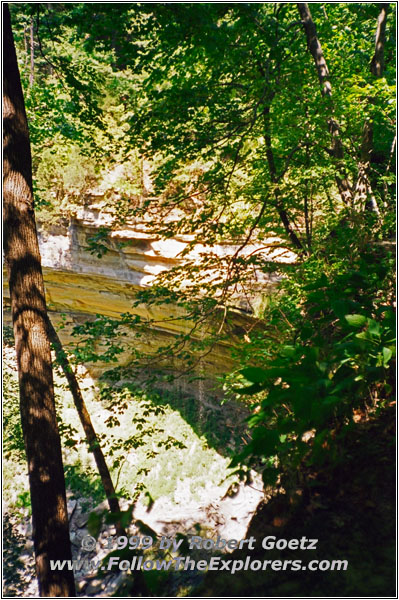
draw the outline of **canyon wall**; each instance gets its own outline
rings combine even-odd
[[[136,338],[133,333],[127,335],[125,352],[118,357],[119,364],[127,364],[132,353],[129,348],[143,349],[147,352],[155,352],[159,347],[169,344],[177,334],[190,332],[192,324],[183,318],[182,309],[172,305],[132,307],[137,291],[148,288],[161,271],[172,268],[183,260],[180,254],[191,238],[186,237],[164,240],[149,232],[144,223],[134,223],[111,232],[105,243],[107,250],[100,259],[88,251],[89,241],[102,227],[110,227],[110,216],[94,207],[81,207],[66,226],[39,227],[39,240],[49,313],[56,326],[63,322],[64,326],[58,331],[63,344],[71,343],[71,330],[73,325],[94,318],[98,314],[118,319],[121,314],[131,312],[155,320],[150,333],[142,338]],[[238,298],[228,342],[218,343],[197,365],[198,374],[204,376],[206,381],[190,382],[181,377],[173,384],[183,392],[201,396],[205,385],[208,390],[213,389],[217,376],[235,367],[229,349],[250,328],[256,325],[256,319],[250,314],[243,298]],[[211,249],[219,256],[233,255],[238,246],[227,242]],[[265,294],[276,282],[276,277],[261,274],[260,287]],[[196,245],[184,260],[196,261],[204,250],[204,246]],[[104,370],[104,365],[96,363],[87,365],[92,375],[97,376]],[[167,366],[173,371],[179,371],[179,361],[171,358]],[[6,277],[4,293],[6,304],[8,299],[8,287]],[[248,246],[247,253],[253,252],[256,246]],[[155,357],[151,368],[159,366]]]

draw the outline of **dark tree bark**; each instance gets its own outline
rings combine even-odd
[[[385,32],[386,28],[387,16],[389,7],[389,3],[380,3],[381,10],[377,20],[377,27],[375,41],[375,50],[374,55],[371,62],[370,69],[372,73],[377,79],[383,77],[384,65]]]
[[[73,571],[50,570],[50,560],[63,560],[71,558],[64,476],[60,440],[57,426],[54,399],[50,345],[48,337],[45,297],[33,205],[31,157],[29,135],[22,90],[12,32],[8,5],[4,3],[3,22],[3,64],[4,68],[3,95],[4,136],[3,145],[4,169],[4,253],[8,274],[19,379],[21,419],[27,458],[32,510],[33,536],[37,574],[41,596],[62,597],[75,595]]]
[[[98,470],[111,512],[116,513],[120,513],[120,508],[119,503],[108,467],[89,414],[76,377],[72,369],[65,351],[57,333],[49,319],[49,331],[50,339],[56,354],[57,359],[64,373],[76,407],[89,447],[93,453]],[[116,524],[117,535],[126,535],[126,532],[120,524]]]
[[[332,94],[329,72],[324,56],[321,45],[317,36],[316,27],[314,23],[307,3],[297,3],[298,10],[300,14],[301,20],[305,30],[309,50],[314,60],[320,84],[322,87],[322,92],[323,96],[331,96]]]

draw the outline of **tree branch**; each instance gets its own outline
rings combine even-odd
[[[313,57],[322,90],[322,96],[332,96],[332,89],[329,77],[329,72],[323,53],[322,48],[317,36],[316,27],[314,23],[307,3],[297,3],[297,5],[301,18],[302,23],[306,34],[308,47]]]
[[[117,496],[107,464],[85,403],[75,374],[70,364],[66,353],[63,347],[59,337],[49,318],[48,321],[49,336],[59,364],[60,365],[67,380],[70,391],[91,452],[93,453],[98,470],[111,512],[117,515],[121,512]],[[117,522],[116,529],[118,535],[126,535],[124,528]]]

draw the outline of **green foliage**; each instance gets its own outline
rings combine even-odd
[[[73,351],[75,358],[78,362],[116,362],[118,356],[125,350],[120,340],[127,333],[119,330],[122,321],[100,315],[96,315],[95,320],[87,322],[83,324],[74,326],[73,334],[80,337],[79,343],[74,347]],[[104,228],[95,236],[89,240],[89,246],[93,252],[105,252],[107,248],[100,240],[106,239],[109,231]]]
[[[19,409],[19,396],[18,379],[16,371],[16,365],[13,360],[13,353],[12,346],[8,345],[3,348],[3,450],[5,458],[14,460],[20,464],[24,464],[25,460],[25,451]]]
[[[105,493],[99,476],[94,467],[82,463],[78,456],[72,464],[65,464],[64,468],[66,487],[72,491],[72,497],[83,499],[82,506],[84,510],[105,500]]]
[[[81,149],[76,145],[64,143],[59,135],[53,138],[54,145],[43,150],[41,154],[41,158],[37,168],[35,182],[35,204],[40,213],[40,220],[45,221],[56,220],[63,216],[69,216],[75,207],[77,207],[82,203],[81,199],[95,181],[95,161],[81,153]]]
[[[100,258],[107,253],[109,249],[106,244],[110,232],[109,228],[102,226],[98,228],[98,230],[95,235],[87,239],[88,245],[87,249],[92,255],[96,255],[99,259]]]
[[[240,237],[254,226],[253,239],[267,230],[287,238],[287,229],[280,220],[284,208],[303,246],[309,250],[318,212],[336,211],[335,168],[331,163],[329,133],[326,126],[330,108],[316,93],[316,72],[306,48],[295,4],[265,4],[119,5],[116,12],[107,4],[11,5],[31,133],[37,189],[37,206],[48,219],[56,219],[60,209],[67,216],[83,199],[89,185],[103,191],[105,203],[120,220],[138,213],[146,216],[148,224],[170,236],[176,233],[193,233],[210,245],[228,237]],[[394,134],[395,96],[394,87],[395,14],[390,10],[385,51],[385,77],[375,80],[369,69],[379,5],[347,5],[340,3],[323,6],[315,4],[312,11],[327,61],[334,76],[334,116],[340,124],[342,139],[346,149],[345,163],[337,167],[355,173],[365,116],[374,121],[373,183],[382,209],[389,201],[383,181],[395,172],[387,162]],[[154,191],[151,198],[143,188],[142,158],[150,159]],[[31,74],[27,31],[34,22],[35,68]],[[108,177],[116,165],[120,172],[113,179]],[[303,218],[307,220],[307,232],[303,232]],[[159,217],[168,217],[161,227]]]
[[[19,508],[28,509],[30,512],[30,495],[29,491],[27,491],[19,494],[17,499],[16,506]]]
[[[126,206],[131,206],[131,197],[141,195],[141,171],[137,152],[131,148],[129,133],[130,122],[133,117],[134,92],[137,80],[128,67],[118,70],[112,60],[112,53],[103,51],[98,45],[88,51],[90,33],[82,33],[82,25],[92,33],[93,21],[82,4],[49,6],[45,5],[13,5],[11,7],[14,32],[29,124],[32,149],[36,210],[41,221],[51,224],[71,215],[84,203],[88,192],[97,189],[105,196],[104,200],[112,205],[117,197]],[[34,51],[34,71],[30,65],[30,31],[33,25]],[[116,165],[124,166],[118,177],[108,177]],[[111,10],[108,22],[113,27],[115,16]],[[122,196],[129,196],[127,201],[122,201]]]
[[[362,232],[343,227],[339,234],[341,245],[334,252],[330,245],[326,258],[322,254],[314,255],[302,264],[297,272],[282,284],[282,290],[292,292],[288,298],[281,296],[263,316],[272,327],[280,328],[281,341],[272,348],[267,338],[260,336],[247,346],[245,357],[257,358],[258,366],[247,366],[240,371],[241,382],[237,393],[255,396],[252,415],[249,420],[252,436],[251,442],[233,462],[263,463],[265,483],[276,483],[281,472],[294,472],[299,465],[316,465],[344,460],[340,450],[342,439],[354,425],[355,411],[373,411],[383,409],[392,398],[395,349],[395,314],[391,303],[393,293],[392,270],[393,256],[375,244],[358,250]],[[266,341],[269,348],[268,353],[259,354],[259,346]]]

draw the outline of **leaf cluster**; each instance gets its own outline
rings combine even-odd
[[[234,463],[245,462],[262,466],[265,484],[276,483],[281,473],[294,472],[301,465],[311,466],[329,464],[346,459],[340,452],[342,439],[355,425],[357,415],[382,410],[393,398],[395,343],[395,314],[392,304],[392,255],[377,246],[364,248],[348,261],[348,249],[356,245],[349,229],[345,235],[341,231],[341,241],[346,238],[346,260],[338,257],[312,256],[282,287],[296,292],[286,303],[283,296],[265,311],[271,328],[280,327],[280,342],[267,340],[267,334],[255,336],[241,355],[241,361],[251,360],[253,366],[248,365],[240,370],[241,383],[235,387],[239,394],[254,396],[253,413],[249,420],[253,438]]]

